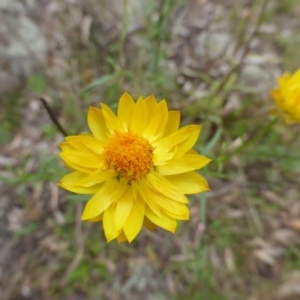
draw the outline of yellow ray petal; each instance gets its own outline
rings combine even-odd
[[[155,148],[153,153],[154,155],[154,161],[156,166],[163,165],[166,161],[170,161],[176,153],[178,145],[182,144],[183,148],[178,152],[180,153],[187,146],[185,145],[191,144],[191,140],[194,138],[188,138],[191,136],[195,136],[199,131],[200,125],[189,125],[179,129],[179,130],[168,136],[155,142],[152,143]],[[184,141],[189,140],[187,143]]]
[[[116,209],[115,205],[111,205],[108,209],[105,210],[103,217],[103,227],[107,242],[109,242],[119,236],[122,230],[117,230],[115,224],[115,217]]]
[[[164,177],[160,175],[155,172],[152,172],[147,175],[147,180],[144,182],[150,186],[152,190],[155,190],[160,193],[167,196],[175,201],[182,203],[188,203],[188,200],[181,190],[180,190],[174,185],[169,181],[164,178]],[[151,195],[152,195],[152,192],[147,192]]]
[[[82,216],[82,220],[87,220],[92,219],[98,216],[106,210],[114,202],[116,194],[116,190],[118,190],[119,186],[119,181],[116,179],[111,179],[103,184],[103,185],[93,196],[87,203],[84,209]]]
[[[65,160],[66,159],[75,165],[84,167],[85,168],[92,168],[90,169],[102,168],[104,165],[104,159],[103,157],[92,152],[88,152],[70,151],[65,151],[60,153],[61,158]]]
[[[103,113],[100,109],[94,107],[90,107],[89,109],[88,116],[88,124],[91,131],[96,138],[102,141],[106,141],[108,138],[109,131],[108,130],[107,125],[104,118]]]
[[[189,138],[189,136],[196,132],[200,133],[199,132],[200,125],[188,125],[181,128],[175,132],[170,135],[163,138],[164,139],[159,140],[153,145],[157,147],[156,148],[155,151],[159,152],[160,151],[166,152],[170,152],[172,148],[176,146]]]
[[[211,161],[212,160],[208,158],[197,154],[186,154],[175,160],[173,160],[163,165],[157,167],[157,172],[162,175],[171,175],[189,172],[192,171],[203,168],[203,167]]]
[[[180,112],[178,111],[169,111],[168,114],[168,119],[165,130],[164,135],[165,136],[167,136],[173,133],[178,130],[180,122]]]
[[[73,167],[69,164],[68,163],[67,161],[63,160],[63,162],[64,166],[68,168],[69,170],[74,171],[80,171],[81,173],[81,170],[77,170],[79,169]],[[85,173],[84,170],[83,173]]]
[[[146,206],[145,215],[151,222],[160,227],[173,233],[175,232],[177,225],[177,221],[166,214],[164,213],[161,214],[161,218],[154,214],[152,210],[147,207]]]
[[[88,174],[94,171],[94,169],[93,168],[89,168],[85,166],[75,164],[73,161],[69,160],[68,155],[63,155],[62,157],[62,153],[58,154],[60,155],[66,166],[70,169],[74,171],[81,171],[79,172]]]
[[[147,104],[143,98],[141,97],[137,100],[132,117],[132,119],[130,129],[134,132],[142,135],[146,128],[148,124],[148,115]]]
[[[156,228],[157,226],[152,222],[145,216],[144,218],[144,222],[143,224],[149,231],[153,232]]]
[[[157,201],[156,202],[162,210],[168,214],[169,212],[177,216],[176,218],[180,217],[180,219],[182,219],[187,220],[189,216],[189,212],[188,208],[185,204],[175,201],[172,199],[167,196],[169,195],[158,193],[157,191],[153,190],[152,191],[153,198]]]
[[[172,159],[174,155],[176,149],[175,148],[173,152],[165,152],[161,151],[157,152],[154,150],[153,155],[153,161],[155,166],[159,166],[164,164]]]
[[[78,136],[72,136],[66,137],[67,142],[74,148],[78,150],[83,152],[90,151],[99,155],[101,155],[103,151],[104,142],[97,139],[94,136],[90,135],[80,135]]]
[[[133,198],[136,199],[138,194],[138,188],[137,190],[138,183],[134,181],[132,183],[131,181],[131,186],[133,194]]]
[[[189,173],[185,173],[179,174],[166,176],[164,177],[177,187],[185,194],[194,194],[203,192],[209,190],[209,187],[207,182],[202,176],[195,172],[187,172]]]
[[[90,222],[101,222],[103,219],[103,213],[98,216],[94,218],[87,220]]]
[[[64,151],[72,151],[77,150],[82,151],[86,151],[86,148],[84,146],[80,145],[79,144],[79,148],[77,148],[69,142],[67,141],[60,143],[60,147],[64,153]]]
[[[133,192],[131,186],[127,185],[127,189],[126,190],[120,199],[117,200],[116,207],[115,222],[116,230],[118,230],[122,229],[128,218],[130,214],[134,200],[134,197]]]
[[[173,158],[174,159],[179,158],[193,147],[197,141],[200,133],[201,127],[200,125],[199,127],[195,127],[195,131],[191,131],[190,135],[188,136],[186,140],[181,143],[177,145],[176,152]]]
[[[117,131],[124,131],[124,128],[120,121],[111,109],[106,105],[102,103],[101,104],[102,111],[108,128],[111,134]]]
[[[118,116],[119,120],[123,123],[123,127],[125,123],[127,128],[131,123],[133,111],[134,111],[135,103],[133,99],[129,93],[125,92],[121,97],[119,102],[118,109]]]
[[[162,100],[155,106],[149,119],[149,123],[143,134],[144,137],[149,139],[152,142],[158,138],[158,137],[162,136],[166,126],[168,119],[168,111],[167,104],[165,100]]]
[[[147,109],[148,115],[147,113],[147,118],[149,121],[149,119],[152,114],[154,107],[156,107],[157,103],[155,98],[154,95],[151,95],[149,96],[144,99]]]
[[[117,176],[117,172],[115,170],[111,169],[108,169],[103,171],[101,170],[97,170],[88,175],[84,178],[78,181],[75,185],[87,187],[94,186],[92,185],[98,184],[111,179],[112,178]]]
[[[188,150],[186,154],[192,154],[199,155],[199,153],[195,150],[194,149],[190,149],[189,152]]]
[[[62,152],[66,151],[70,151],[70,150],[72,151],[76,149],[69,143],[67,142],[63,142],[60,145],[61,150],[62,148]],[[64,159],[63,161],[66,167],[70,169],[70,170],[77,171],[76,169],[69,164]]]
[[[189,208],[187,206],[183,206],[185,207],[182,207],[182,210],[180,214],[176,214],[173,212],[163,209],[163,212],[168,215],[168,216],[177,220],[189,220]]]
[[[142,227],[144,221],[145,209],[145,202],[141,199],[136,199],[136,200],[133,205],[129,216],[124,226],[124,232],[129,242],[130,243],[137,235],[140,231]]]
[[[124,235],[124,231],[121,231],[121,232],[118,236],[117,238],[118,244],[122,243],[128,240],[127,239],[127,238],[125,234]]]
[[[159,218],[161,215],[160,210],[158,204],[157,204],[155,199],[153,196],[152,190],[150,188],[147,182],[147,180],[142,180],[137,184],[138,193],[149,207]]]
[[[75,150],[75,149],[67,140],[66,141],[67,137],[65,137],[65,140],[59,144],[59,148],[60,147],[62,151],[67,150]]]
[[[90,187],[76,186],[75,183],[80,180],[87,176],[86,175],[86,174],[79,172],[76,171],[68,174],[61,179],[57,184],[59,186],[71,192],[77,193],[80,194],[94,194],[101,188],[102,184],[98,184]]]

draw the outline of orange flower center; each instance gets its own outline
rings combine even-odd
[[[113,136],[110,139],[104,150],[104,154],[106,162],[109,168],[113,168],[114,170],[118,172],[121,177],[125,177],[132,181],[137,181],[141,179],[147,175],[153,168],[153,148],[149,142],[144,138],[138,135],[131,132],[127,132],[125,133],[117,133]]]

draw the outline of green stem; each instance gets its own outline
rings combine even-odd
[[[206,194],[201,194],[200,197],[200,214],[201,222],[204,224],[206,224],[206,209],[207,199]]]
[[[120,62],[121,66],[123,66],[124,60],[124,46],[127,33],[128,21],[128,10],[127,12],[128,4],[128,0],[123,0],[123,9],[122,26],[120,38]]]
[[[159,17],[157,21],[156,27],[157,33],[157,43],[154,60],[154,64],[153,65],[154,71],[157,71],[159,66],[160,54],[161,50],[162,36],[162,29],[164,18],[164,1],[160,1],[159,10]]]

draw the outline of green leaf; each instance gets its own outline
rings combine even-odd
[[[68,196],[68,200],[70,200],[76,202],[87,202],[91,197],[91,195],[82,195],[72,194]]]
[[[30,90],[35,93],[42,93],[46,88],[46,81],[43,75],[38,73],[31,75],[28,79],[27,85]]]
[[[81,96],[91,91],[108,82],[114,78],[114,76],[112,75],[106,75],[104,76],[99,78],[94,81],[88,85],[84,88],[83,88],[81,92],[80,91]]]

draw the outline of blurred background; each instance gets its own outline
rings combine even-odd
[[[268,90],[276,86],[276,78],[286,70],[292,72],[300,67],[300,3],[296,0],[269,1],[265,0],[165,0],[149,1],[127,0],[0,0],[0,284],[0,300],[26,299],[83,300],[105,299],[156,300],[178,299],[201,300],[300,300],[300,192],[299,188],[300,156],[299,125],[288,126],[281,120],[275,123],[269,113],[272,105]],[[189,123],[202,124],[201,137],[195,149],[214,160],[200,173],[208,179],[212,191],[190,197],[191,221],[180,223],[175,236],[160,229],[152,233],[144,229],[132,244],[106,243],[101,224],[82,223],[80,219],[86,198],[63,191],[55,183],[67,172],[57,156],[63,136],[51,120],[39,98],[43,97],[69,135],[87,131],[86,114],[90,105],[98,106],[102,101],[116,110],[117,101],[125,89],[135,98],[154,94],[158,100],[165,97],[170,108],[182,111],[182,125]]]

